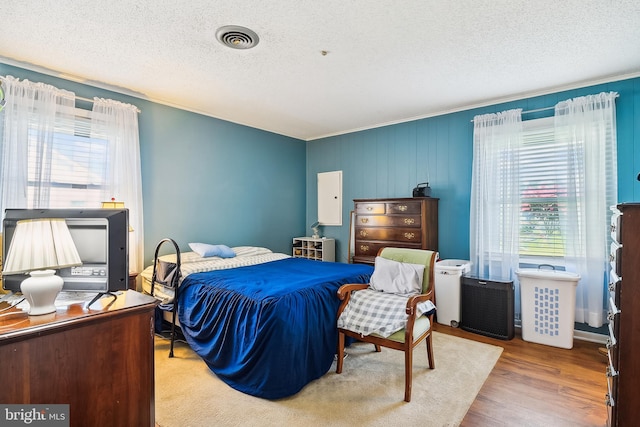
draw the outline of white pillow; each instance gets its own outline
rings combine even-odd
[[[202,243],[188,243],[189,247],[195,252],[199,254],[202,257],[211,257],[215,256],[223,258],[231,258],[236,256],[236,253],[232,249],[225,245],[214,245]]]
[[[375,259],[375,264],[374,271],[370,280],[370,288],[379,291],[403,295],[420,293],[422,289],[422,282],[425,266],[420,264],[413,264],[400,262],[391,260],[378,256]]]

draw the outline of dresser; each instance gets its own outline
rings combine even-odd
[[[155,298],[129,290],[118,294],[116,299],[106,296],[87,308],[85,303],[74,303],[61,307],[57,305],[57,312],[40,316],[27,316],[13,309],[5,311],[0,318],[0,358],[2,369],[2,386],[0,390],[0,401],[4,404],[38,405],[69,404],[70,426],[155,426],[154,387],[154,322]]]
[[[374,264],[377,253],[382,247],[398,247],[424,249],[438,251],[438,198],[392,198],[390,199],[354,199],[354,246],[353,263]]]
[[[610,253],[611,266],[609,288],[609,337],[607,345],[609,364],[606,370],[608,388],[606,399],[609,426],[637,426],[637,416],[640,405],[640,325],[640,203],[619,204],[612,209],[611,226],[611,235],[613,240]]]

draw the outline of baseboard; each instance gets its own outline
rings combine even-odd
[[[578,330],[574,330],[574,339],[585,341],[593,342],[601,344],[606,344],[609,335],[606,335],[590,332]]]
[[[608,335],[606,335],[590,332],[578,330],[574,330],[574,339],[602,344],[607,344]],[[521,326],[517,325],[515,328],[517,333],[521,336]]]

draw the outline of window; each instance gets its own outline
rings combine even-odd
[[[69,124],[59,120],[53,133],[50,149],[44,148],[51,154],[38,153],[39,145],[37,141],[38,124],[35,120],[29,123],[27,207],[34,208],[35,200],[42,200],[37,196],[37,192],[48,191],[49,208],[96,207],[103,201],[104,191],[107,187],[108,155],[108,140],[90,137],[91,111],[76,109],[74,122]],[[48,179],[50,186],[42,186],[41,183]]]
[[[83,99],[93,104],[91,111],[75,108],[77,98],[73,92],[42,83],[16,79],[11,76],[0,76],[0,80],[6,95],[6,105],[0,117],[0,213],[9,208],[99,208],[102,202],[113,197],[125,203],[129,211],[129,221],[134,231],[129,238],[129,269],[138,272],[142,270],[143,248],[142,198],[138,120],[139,109],[133,105],[103,98]]]
[[[523,138],[518,158],[520,182],[519,189],[521,204],[519,222],[519,253],[521,257],[561,257],[565,256],[564,245],[565,237],[562,232],[561,215],[567,213],[568,151],[566,144],[555,139],[553,118],[546,118],[523,122]]]

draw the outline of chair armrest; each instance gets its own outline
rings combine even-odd
[[[338,297],[341,301],[345,299],[350,297],[350,293],[353,291],[365,289],[369,288],[369,284],[344,284],[338,289],[337,293]]]
[[[337,294],[338,298],[342,301],[339,306],[337,313],[337,317],[339,317],[349,302],[351,294],[354,291],[366,289],[370,286],[367,284],[344,284],[338,289]]]
[[[406,314],[410,316],[415,316],[415,309],[418,303],[433,299],[433,290],[431,290],[424,294],[414,295],[408,298],[406,305]]]

